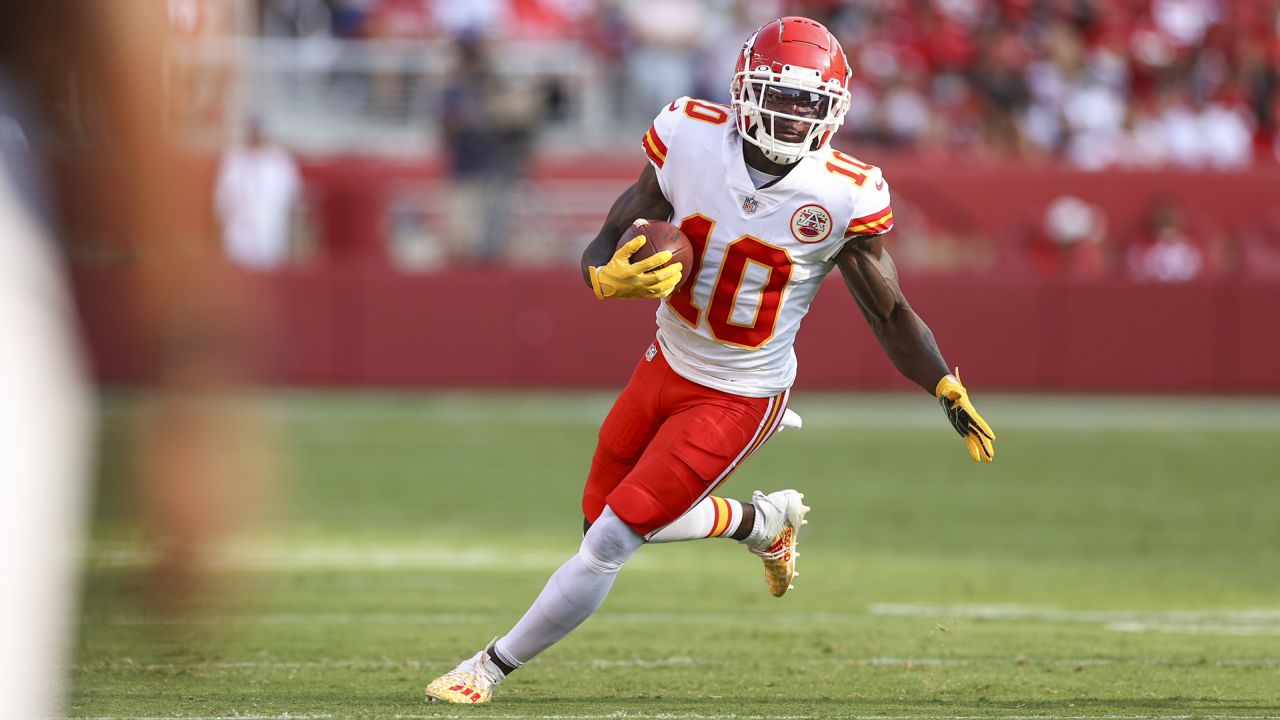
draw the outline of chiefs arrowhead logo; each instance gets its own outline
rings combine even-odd
[[[791,230],[798,241],[805,243],[818,243],[830,236],[832,229],[832,221],[829,212],[820,205],[811,204],[800,207],[793,215],[791,221]]]

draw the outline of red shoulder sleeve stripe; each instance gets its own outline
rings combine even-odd
[[[646,153],[650,159],[657,167],[662,168],[664,164],[667,153],[667,147],[662,141],[658,135],[655,128],[651,127],[648,132],[644,135],[643,144]]]
[[[876,213],[851,220],[845,231],[845,235],[876,234],[888,231],[893,225],[893,214],[890,206]]]

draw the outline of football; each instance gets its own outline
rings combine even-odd
[[[636,262],[664,250],[672,252],[672,259],[667,264],[678,262],[684,266],[679,287],[686,283],[692,273],[693,249],[690,240],[678,227],[667,222],[658,220],[647,220],[642,218],[635,221],[623,234],[616,245],[620,246],[642,234],[646,237],[646,243],[631,256],[631,262]]]

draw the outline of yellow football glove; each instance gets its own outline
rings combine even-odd
[[[675,263],[667,267],[660,267],[669,261],[673,255],[668,251],[662,251],[635,263],[630,263],[630,257],[646,243],[645,235],[638,235],[617,250],[610,261],[605,266],[588,268],[593,290],[598,299],[625,298],[661,298],[669,296],[680,281],[683,268],[682,264]]]
[[[969,401],[967,390],[960,381],[958,366],[954,375],[947,375],[940,380],[936,387],[935,393],[950,421],[960,435],[965,439],[970,456],[976,462],[993,462],[995,434]]]

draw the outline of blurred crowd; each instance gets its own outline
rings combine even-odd
[[[1230,170],[1275,161],[1280,152],[1280,0],[709,0],[259,0],[264,34],[410,40],[460,37],[493,41],[572,41],[587,47],[613,80],[624,112],[644,112],[684,93],[725,101],[729,75],[741,42],[761,23],[781,14],[804,14],[825,22],[841,40],[854,67],[854,100],[844,131],[859,146],[891,147],[926,154],[1065,160],[1083,169],[1181,167]]]
[[[1269,210],[1227,228],[1217,219],[1190,211],[1186,205],[1168,197],[1157,196],[1147,203],[1137,224],[1131,227],[1115,227],[1101,207],[1077,196],[1064,193],[1048,203],[1040,222],[1023,230],[1004,247],[1018,257],[1009,258],[1008,267],[1030,266],[1036,276],[1078,279],[1124,278],[1133,281],[1151,283],[1178,283],[1225,277],[1280,278],[1280,210]]]

